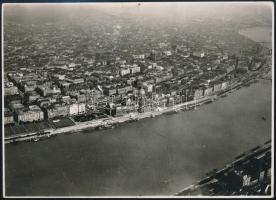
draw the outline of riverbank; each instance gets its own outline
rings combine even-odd
[[[222,195],[229,195],[233,196],[238,195],[269,195],[271,193],[265,192],[266,188],[271,186],[271,140],[265,141],[265,143],[237,156],[234,161],[226,165],[223,169],[219,170],[213,170],[209,173],[206,174],[207,176],[199,181],[185,188],[181,191],[175,194],[177,196],[182,196],[205,195],[211,196]],[[222,186],[223,184],[227,184],[229,189],[231,188],[233,179],[224,179],[229,174],[234,174],[236,179],[234,180],[238,186],[236,190],[232,190],[227,191],[218,189],[218,186]],[[251,173],[248,166],[254,166],[257,170]],[[247,181],[247,184],[243,178],[247,178],[250,177]],[[235,173],[238,171],[240,173]],[[250,190],[249,188],[253,188]],[[250,163],[250,165],[247,164]],[[243,184],[246,183],[246,185]],[[258,188],[258,190],[255,189]]]
[[[164,114],[171,114],[176,113],[180,111],[188,111],[196,109],[201,105],[210,103],[216,100],[220,97],[224,97],[235,90],[240,89],[245,82],[236,82],[229,87],[214,94],[209,96],[205,96],[196,100],[194,100],[175,105],[171,107],[160,108],[147,112],[141,113],[135,112],[137,113],[131,113],[118,117],[111,117],[94,120],[83,122],[75,122],[76,125],[56,129],[52,129],[45,131],[41,133],[35,133],[37,132],[32,133],[17,135],[5,137],[5,144],[16,142],[29,141],[38,141],[41,139],[45,139],[53,137],[59,134],[76,133],[84,130],[91,129],[97,129],[112,128],[116,125],[129,122],[136,121],[146,118],[155,117]]]
[[[76,133],[88,129],[97,129],[114,128],[116,125],[140,120],[141,119],[158,116],[164,114],[171,114],[176,113],[180,111],[187,111],[197,109],[200,105],[204,104],[208,104],[220,98],[220,97],[224,97],[236,90],[240,89],[242,87],[247,87],[251,84],[256,82],[262,79],[272,71],[266,67],[262,67],[257,71],[252,71],[232,81],[232,83],[226,88],[213,93],[207,96],[202,96],[201,98],[187,102],[175,105],[171,107],[158,107],[150,111],[142,113],[135,112],[116,117],[110,117],[99,119],[83,122],[76,122],[72,119],[71,119],[75,125],[61,128],[44,130],[44,131],[35,132],[20,134],[15,135],[5,136],[5,144],[16,142],[29,141],[38,141],[41,139],[47,139],[55,136],[61,134],[67,134]]]
[[[100,119],[83,122],[75,122],[76,124],[77,125],[56,129],[46,130],[46,134],[38,135],[38,133],[31,133],[19,135],[11,136],[5,138],[5,142],[6,144],[14,142],[18,142],[32,140],[37,141],[41,138],[45,138],[45,136],[49,138],[55,135],[71,132],[72,133],[78,132],[86,129],[105,128],[115,125],[133,121],[137,121],[141,119],[158,116],[158,115],[165,114],[171,112],[176,112],[180,110],[181,108],[194,105],[196,103],[199,105],[210,99],[211,97],[205,97],[198,100],[194,101],[187,102],[170,107],[166,108],[162,108],[148,112],[142,113],[131,113],[118,117],[111,117]]]

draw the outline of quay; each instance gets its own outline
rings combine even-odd
[[[208,96],[204,96],[195,100],[190,101],[179,104],[169,107],[158,107],[154,110],[142,113],[134,112],[126,114],[122,116],[116,117],[110,117],[98,119],[94,119],[90,121],[80,122],[75,122],[73,119],[69,118],[73,124],[69,126],[65,127],[57,128],[51,128],[44,131],[48,132],[44,134],[39,134],[39,132],[33,132],[20,134],[12,135],[5,137],[5,144],[16,142],[29,141],[37,141],[44,138],[50,138],[56,136],[60,134],[73,133],[79,132],[86,129],[94,129],[99,128],[99,129],[112,127],[115,125],[133,121],[137,121],[141,119],[155,117],[164,114],[171,114],[176,113],[180,111],[185,111],[196,110],[199,105],[211,103],[216,100],[220,97],[223,97],[236,90],[240,89],[244,85],[244,81],[240,81],[242,82],[237,82],[233,84],[228,88],[215,94]],[[253,83],[251,78],[245,82],[250,84]]]
[[[119,124],[132,121],[137,121],[141,119],[154,117],[157,116],[171,112],[177,112],[181,110],[183,108],[187,106],[192,106],[199,105],[203,104],[208,101],[212,97],[203,97],[203,98],[196,100],[191,101],[176,105],[172,107],[161,108],[157,108],[157,110],[141,113],[129,113],[119,117],[110,117],[99,119],[95,119],[90,121],[82,122],[75,122],[74,121],[75,125],[56,129],[49,129],[47,135],[49,138],[55,135],[56,135],[69,132],[77,132],[81,131],[85,129],[91,129],[101,127],[105,128],[111,125]],[[19,142],[23,141],[34,140],[38,140],[45,136],[41,135],[40,135],[36,132],[31,132],[33,133],[19,134],[6,137],[5,138],[5,143]]]
[[[226,165],[223,169],[219,170],[212,170],[206,177],[191,185],[185,188],[181,191],[173,195],[182,196],[205,195],[211,196],[240,195],[269,195],[271,188],[271,139],[262,145],[254,148],[236,157],[234,161]]]

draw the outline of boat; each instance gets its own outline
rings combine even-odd
[[[56,137],[58,135],[56,134],[49,134],[48,137]]]
[[[185,108],[181,108],[182,111],[187,111],[189,109]]]
[[[167,115],[178,113],[177,112],[176,110],[172,110],[170,111],[163,113]]]
[[[91,133],[91,130],[87,129],[85,129],[80,132],[83,134],[87,134]]]
[[[263,115],[262,120],[266,121],[266,116],[265,118]]]
[[[36,142],[39,141],[39,138],[37,137],[32,140]]]
[[[74,133],[74,131],[69,131],[64,133],[65,135],[69,135]]]
[[[48,131],[40,131],[36,134],[41,135],[48,135],[52,132]]]
[[[130,122],[128,123],[138,121],[138,119],[136,118],[131,118],[126,122]]]
[[[101,125],[95,128],[97,130],[102,130],[103,128]]]
[[[13,144],[17,144],[20,143],[16,140],[14,139],[10,142]]]
[[[46,135],[44,135],[40,137],[39,140],[45,140],[50,138]]]
[[[105,127],[103,128],[114,128],[112,124],[107,124],[103,126]]]
[[[213,102],[214,100],[213,101],[211,100],[207,101],[206,100],[205,104],[209,104]]]

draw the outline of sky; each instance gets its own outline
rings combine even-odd
[[[139,12],[142,14],[151,14],[162,15],[172,13],[176,14],[191,15],[208,15],[223,14],[238,12],[246,12],[249,10],[253,10],[257,12],[261,12],[264,10],[271,12],[273,7],[273,2],[149,2],[135,3],[126,2],[122,3],[54,3],[56,4],[50,3],[45,4],[37,3],[12,3],[4,4],[4,9],[16,8],[15,7],[29,10],[33,10],[48,9],[55,9],[67,11],[68,10],[89,9],[93,8],[94,9],[110,12],[116,13],[125,12]]]
[[[143,20],[152,19],[162,21],[160,20],[166,21],[167,20],[171,22],[178,21],[188,22],[192,20],[203,19],[214,19],[233,20],[237,22],[244,20],[244,17],[248,19],[264,20],[270,24],[272,24],[273,9],[273,2],[149,2],[135,3],[128,2],[116,3],[20,3],[12,3],[4,4],[4,16],[16,15],[23,18],[27,15],[31,17],[34,16],[63,16],[61,17],[77,16],[97,18],[101,18],[103,15],[133,19],[142,18]]]

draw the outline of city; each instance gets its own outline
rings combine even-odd
[[[188,23],[175,21],[169,17],[159,21],[153,18],[145,23],[146,17],[140,17],[108,14],[96,9],[91,12],[85,11],[81,14],[74,16],[75,9],[64,18],[64,13],[58,11],[48,16],[43,10],[36,19],[31,18],[33,13],[24,13],[24,8],[7,6],[4,12],[4,105],[5,143],[17,143],[23,141],[37,142],[63,133],[69,134],[86,130],[116,129],[117,124],[135,121],[145,118],[153,118],[162,114],[172,114],[200,109],[200,105],[212,103],[233,94],[238,90],[256,83],[262,80],[271,81],[272,57],[272,49],[262,42],[256,42],[239,33],[239,30],[254,26],[262,26],[269,25],[269,21],[264,20],[259,22],[245,18],[243,23],[235,23],[235,19],[207,19],[202,18],[192,19]],[[208,22],[202,24],[203,19]]]

